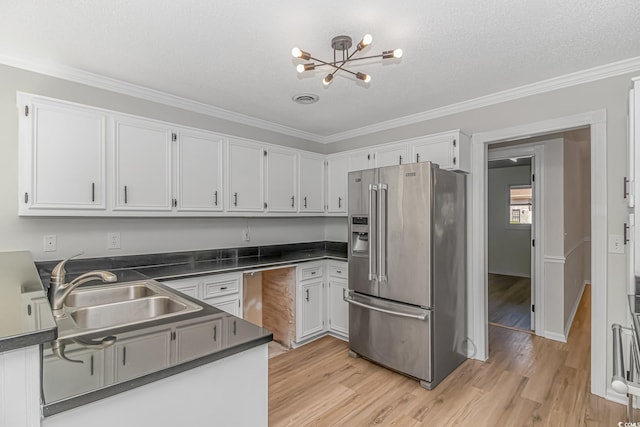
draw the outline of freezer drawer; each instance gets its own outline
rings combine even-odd
[[[349,304],[349,349],[359,355],[390,368],[427,382],[431,382],[433,374],[432,365],[432,351],[431,311],[417,307],[392,302],[351,292],[346,300]]]

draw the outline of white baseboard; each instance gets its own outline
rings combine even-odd
[[[565,326],[565,331],[564,333],[566,337],[568,337],[571,327],[582,297],[584,292],[585,286],[588,282],[585,280],[582,285],[580,290],[579,295],[575,302],[574,306],[570,315],[567,323]]]
[[[544,335],[543,335],[545,338],[565,343],[567,342],[566,336],[563,334],[555,333],[557,332],[544,331]]]

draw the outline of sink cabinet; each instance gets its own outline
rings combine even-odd
[[[171,331],[169,329],[161,331],[119,340],[114,345],[115,349],[114,372],[116,382],[124,381],[166,368],[170,366],[170,357]]]
[[[219,309],[236,316],[242,318],[242,312],[241,281],[242,273],[238,272],[232,273],[225,273],[189,278],[165,281],[164,284],[178,291],[182,292]]]
[[[82,361],[82,363],[72,363],[68,361],[60,359],[54,355],[47,348],[43,361],[44,368],[42,381],[44,397],[47,402],[54,401],[95,390],[105,385],[104,360],[105,350],[100,350],[82,349],[72,350],[65,353],[69,359]]]
[[[182,363],[203,356],[212,352],[218,350],[222,347],[223,333],[221,318],[210,321],[176,328],[176,363]]]

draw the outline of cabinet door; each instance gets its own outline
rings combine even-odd
[[[42,383],[44,395],[44,401],[48,403],[91,391],[99,388],[104,385],[104,350],[93,350],[84,349],[66,352],[65,355],[73,360],[79,360],[84,363],[75,363],[63,360],[51,354],[49,349],[49,354],[43,357]]]
[[[348,164],[348,158],[344,156],[340,156],[327,159],[327,181],[328,185],[327,196],[328,199],[327,203],[328,207],[327,212],[332,213],[346,213],[347,199]]]
[[[413,154],[413,158],[417,162],[423,162],[430,161],[437,164],[444,169],[451,169],[453,166],[454,150],[453,143],[454,137],[450,135],[442,135],[444,136],[431,137],[425,138],[417,141],[412,144]]]
[[[226,331],[226,346],[231,346],[249,341],[253,338],[257,338],[260,332],[259,328],[247,321],[230,316],[229,316],[224,319],[224,327]]]
[[[329,314],[329,329],[341,335],[348,336],[348,303],[343,300],[347,288],[347,284],[346,280],[333,278],[329,282],[328,296]]]
[[[21,148],[21,166],[24,184],[20,202],[20,210],[33,209],[106,209],[105,184],[105,169],[106,165],[105,132],[106,115],[100,111],[58,103],[37,100],[26,105],[31,111],[25,118],[27,126],[21,127],[21,143],[26,146]]]
[[[129,379],[134,378],[169,367],[170,361],[170,346],[171,334],[170,330],[166,330],[160,332],[124,339],[115,343],[115,378],[116,382],[124,381]]]
[[[225,312],[241,318],[242,316],[242,312],[240,304],[240,299],[239,294],[235,294],[222,297],[210,298],[204,298],[203,301],[204,302]]]
[[[177,146],[177,206],[179,211],[222,211],[223,207],[223,138],[215,134],[202,133],[191,131],[179,132]]]
[[[380,167],[398,165],[402,164],[409,163],[408,149],[407,145],[401,144],[403,145],[396,145],[379,149],[374,152],[374,163],[375,167]]]
[[[371,154],[367,150],[362,152],[350,153],[348,156],[348,170],[349,172],[353,171],[369,169],[373,167],[373,162],[371,159]]]
[[[229,192],[228,197],[227,210],[232,211],[264,211],[263,200],[263,149],[258,145],[233,140],[229,142],[228,155],[228,178]]]
[[[296,333],[298,341],[319,332],[323,331],[324,327],[324,321],[323,280],[318,281],[309,281],[303,282],[298,286],[299,294],[297,299],[298,303],[297,314],[300,319]]]
[[[315,156],[305,153],[300,153],[300,166],[299,170],[300,178],[299,205],[300,212],[324,212],[324,157]]]
[[[114,209],[123,210],[139,210],[170,211],[172,207],[171,176],[171,149],[172,131],[164,125],[149,121],[126,118],[116,118],[115,123],[115,204]]]
[[[297,153],[291,150],[274,148],[270,148],[265,151],[266,155],[266,207],[268,212],[296,212],[296,207],[295,198],[297,187]]]
[[[222,326],[222,319],[215,320],[176,328],[177,358],[177,363],[181,363],[204,356],[222,348],[223,333]]]

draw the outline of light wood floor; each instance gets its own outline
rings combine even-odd
[[[420,388],[417,382],[364,360],[348,358],[346,343],[331,337],[326,337],[269,360],[269,426],[442,426],[457,425],[480,426],[616,426],[625,419],[625,407],[590,394],[590,286],[585,291],[568,340],[566,344],[540,338],[530,334],[490,325],[490,359],[486,362],[468,360],[431,392]]]
[[[489,310],[488,314],[489,322],[524,330],[531,331],[531,282],[529,278],[511,276],[494,274],[488,274],[488,296]]]

